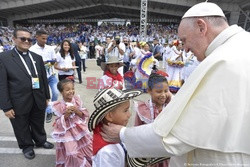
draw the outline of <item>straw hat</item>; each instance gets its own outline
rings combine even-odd
[[[140,95],[143,92],[140,90],[124,90],[124,91],[117,89],[113,88],[111,89],[104,89],[98,92],[96,96],[95,97],[93,102],[96,109],[95,110],[91,115],[89,119],[88,126],[89,130],[91,131],[99,124],[106,114],[118,105],[130,99]]]
[[[108,56],[107,62],[102,62],[101,65],[101,69],[104,71],[108,70],[107,69],[107,64],[113,64],[118,63],[119,65],[119,67],[124,66],[124,65],[121,61],[117,56]]]

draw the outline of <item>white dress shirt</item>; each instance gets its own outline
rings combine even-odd
[[[45,46],[43,47],[39,46],[37,43],[32,46],[31,46],[29,50],[41,56],[42,56],[44,62],[48,61],[49,60],[56,60],[56,55],[53,47],[45,44]],[[49,65],[50,64],[45,64],[45,66],[47,74],[47,78],[48,78],[52,75],[54,74],[54,67]]]

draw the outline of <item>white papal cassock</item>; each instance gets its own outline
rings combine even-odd
[[[156,119],[154,123],[133,128],[122,129],[120,136],[126,146],[128,153],[131,157],[152,157],[171,156],[170,167],[175,166],[182,167],[188,164],[195,166],[203,166],[207,165],[212,166],[250,166],[250,68],[250,55],[247,50],[250,46],[250,34],[235,24],[226,29],[215,38],[206,50],[206,57],[193,72],[180,90],[164,110]]]

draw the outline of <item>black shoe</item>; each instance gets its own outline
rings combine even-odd
[[[52,120],[52,113],[47,113],[46,116],[46,123],[50,123]]]
[[[52,149],[54,146],[55,145],[47,141],[41,146],[36,146],[38,147],[42,147],[46,149]]]
[[[30,159],[34,159],[35,157],[35,153],[33,149],[29,150],[30,151],[25,151],[25,149],[23,149],[23,153],[25,157],[25,158]]]

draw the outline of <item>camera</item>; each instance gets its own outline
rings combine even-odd
[[[117,45],[121,44],[120,43],[120,39],[115,39]]]

